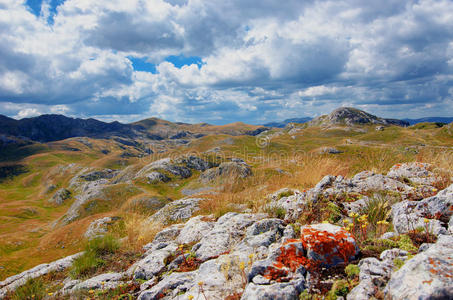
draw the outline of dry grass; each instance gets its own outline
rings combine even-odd
[[[150,217],[134,213],[126,215],[123,220],[122,225],[121,231],[125,234],[126,238],[123,242],[122,245],[125,249],[129,249],[139,251],[143,248],[143,246],[152,241],[156,234],[163,229],[163,225],[159,223],[151,222],[147,219]]]

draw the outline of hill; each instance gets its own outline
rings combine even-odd
[[[361,110],[355,108],[347,107],[343,107],[336,109],[328,115],[323,115],[314,119],[307,124],[310,126],[321,126],[344,125],[350,126],[355,125],[363,125],[367,124],[386,125],[409,126],[408,122],[402,120],[381,118]]]

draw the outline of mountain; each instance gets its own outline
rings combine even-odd
[[[426,118],[410,119],[403,119],[403,120],[408,122],[411,125],[428,122],[437,123],[443,123],[447,124],[453,122],[453,117],[424,117]]]
[[[389,119],[381,118],[361,110],[355,108],[347,107],[342,107],[336,109],[327,115],[323,115],[312,120],[313,121],[308,122],[309,126],[321,126],[342,125],[346,125],[350,126],[355,125],[371,124],[384,125],[395,125],[404,127],[409,126],[409,122],[403,120],[393,119]]]
[[[51,114],[28,118],[17,120],[0,115],[0,134],[18,137],[24,137],[34,141],[45,142],[60,140],[73,137],[80,137],[80,136],[101,138],[113,135],[125,136],[130,137],[135,135],[134,130],[139,128],[133,125],[126,124],[122,124],[116,121],[108,123],[93,119],[83,119],[67,117],[62,115],[56,115]]]
[[[175,139],[185,139],[198,138],[207,134],[251,135],[253,136],[269,129],[264,127],[245,124],[240,122],[223,125],[212,125],[204,123],[200,124],[175,123],[155,118],[151,118],[128,124],[124,124],[116,121],[109,123],[104,122],[94,119],[84,119],[67,117],[63,115],[48,114],[30,118],[26,118],[19,120],[0,115],[0,135],[12,137],[26,138],[33,141],[44,142],[56,141],[74,137],[108,138],[115,136],[132,139],[140,138],[152,140]]]
[[[284,128],[287,124],[292,123],[305,123],[310,121],[313,119],[310,117],[303,117],[301,118],[293,118],[287,119],[283,121],[279,122],[272,122],[264,124],[262,125],[266,127]]]

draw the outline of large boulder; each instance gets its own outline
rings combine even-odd
[[[433,168],[431,164],[416,162],[407,163],[399,164],[394,165],[387,174],[388,177],[396,179],[402,181],[409,181],[413,183],[418,184],[433,185],[441,179],[430,170]]]
[[[425,251],[418,254],[409,260],[396,272],[391,277],[385,289],[385,294],[388,299],[453,299],[453,236],[439,236],[439,240]]]

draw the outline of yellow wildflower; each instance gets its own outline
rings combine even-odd
[[[190,300],[194,299],[194,296],[193,295],[189,295],[188,298],[188,300]]]
[[[241,261],[239,266],[240,270],[244,270],[245,268],[245,263],[242,261]]]
[[[203,284],[203,281],[199,281],[198,284],[200,286],[204,285]]]
[[[425,218],[424,219],[424,223],[429,223],[430,222],[429,219]]]
[[[94,290],[89,290],[89,294],[93,294],[94,292]]]
[[[48,295],[51,296],[54,294],[51,292],[49,292]]]

